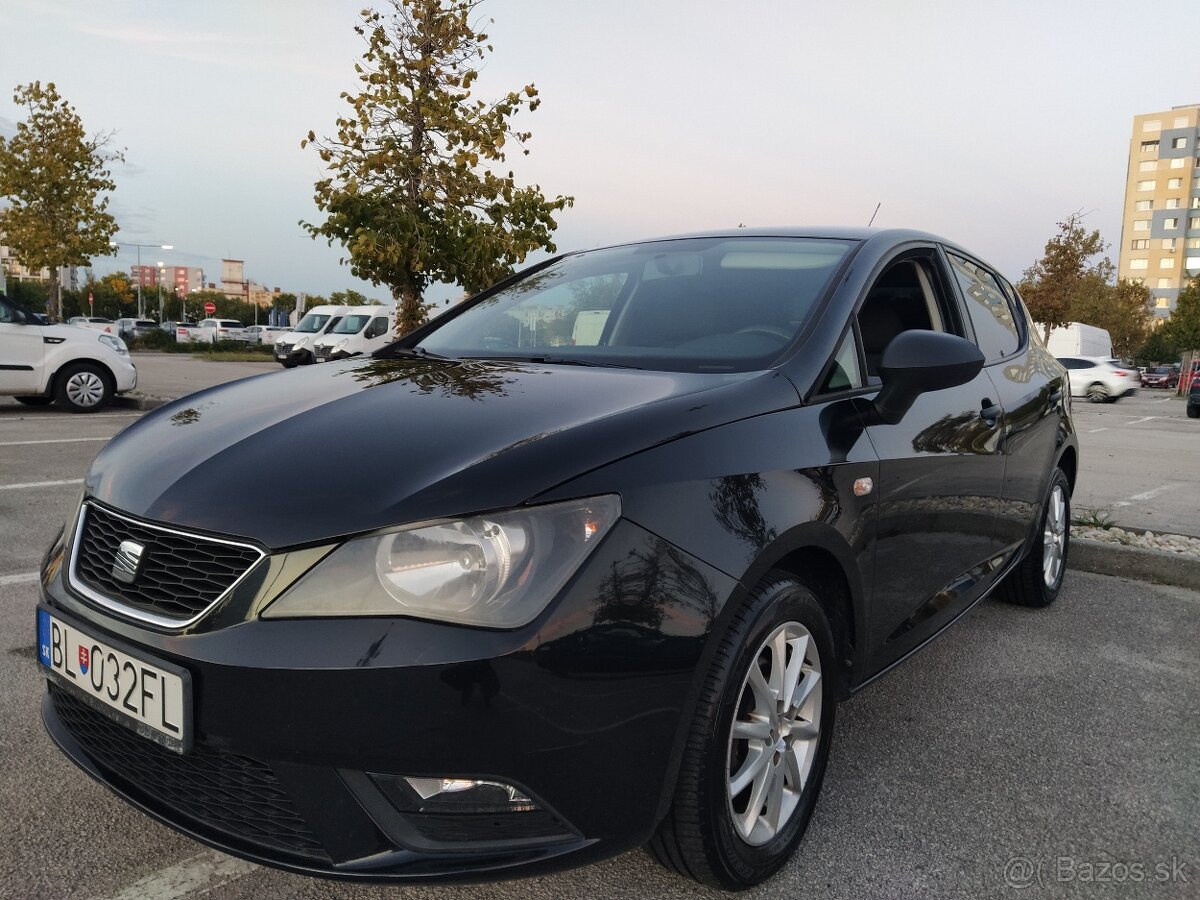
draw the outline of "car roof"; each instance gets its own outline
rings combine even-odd
[[[954,242],[930,233],[914,229],[895,228],[883,229],[860,227],[828,226],[783,226],[779,227],[753,228],[748,227],[675,234],[628,241],[593,249],[606,249],[660,241],[723,238],[808,238],[850,240],[863,242],[874,241],[881,243],[901,243],[909,241],[922,241],[935,242],[962,249]]]

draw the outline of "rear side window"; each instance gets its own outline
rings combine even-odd
[[[387,317],[376,317],[368,328],[366,335],[367,338],[374,338],[384,335],[388,330],[389,321]]]
[[[996,279],[991,273],[974,263],[949,252],[952,268],[962,290],[970,318],[976,334],[976,341],[989,363],[1011,355],[1019,348],[1020,334],[1013,308]]]
[[[1072,358],[1061,358],[1057,361],[1069,370],[1079,370],[1094,367],[1095,363],[1091,361]]]

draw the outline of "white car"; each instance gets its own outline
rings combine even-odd
[[[290,328],[283,326],[253,325],[245,328],[245,331],[248,343],[255,344],[263,344],[272,345],[279,336],[290,331]]]
[[[1118,360],[1102,357],[1071,356],[1057,358],[1067,371],[1072,396],[1086,398],[1092,402],[1112,402],[1124,397],[1136,394],[1140,381],[1136,368],[1122,366]]]
[[[177,328],[176,335],[177,341],[188,341],[206,343],[212,343],[229,340],[246,342],[247,338],[244,325],[239,321],[234,320],[210,318],[201,320],[195,328],[185,330]]]
[[[117,324],[110,319],[104,317],[84,316],[76,316],[70,318],[66,324],[76,327],[87,328],[106,333],[115,334],[118,330]]]
[[[368,354],[390,342],[393,337],[393,325],[395,318],[395,306],[376,305],[352,306],[336,325],[314,341],[313,351],[316,362],[341,359]]]
[[[93,412],[102,408],[116,395],[133,389],[137,382],[137,373],[124,343],[117,335],[68,325],[40,325],[29,311],[13,305],[0,294],[0,394],[12,396],[20,402],[34,407],[54,402],[72,412]]]

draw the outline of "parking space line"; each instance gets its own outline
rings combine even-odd
[[[37,581],[40,575],[36,572],[31,572],[0,576],[0,586],[29,583]]]
[[[1101,427],[1089,430],[1087,433],[1095,433],[1104,431],[1108,430],[1107,427]]]
[[[1124,507],[1132,505],[1133,503],[1148,500],[1162,493],[1184,486],[1182,483],[1168,483],[1152,489],[1133,495],[1126,500],[1117,501],[1112,504],[1115,507]]]
[[[83,478],[76,479],[69,479],[49,481],[11,484],[0,484],[0,490],[11,490],[26,489],[83,484]]]
[[[15,446],[85,442],[108,441],[112,439],[112,436],[100,437],[73,438],[63,439],[49,439],[22,441],[0,442],[0,447]]]
[[[111,896],[111,900],[173,900],[203,894],[255,871],[258,867],[254,864],[213,851],[205,851],[182,862],[146,876],[119,893]]]

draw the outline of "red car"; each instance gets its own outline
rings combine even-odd
[[[1174,389],[1178,386],[1179,376],[1178,371],[1171,367],[1163,366],[1148,369],[1142,374],[1141,383],[1143,387]]]

